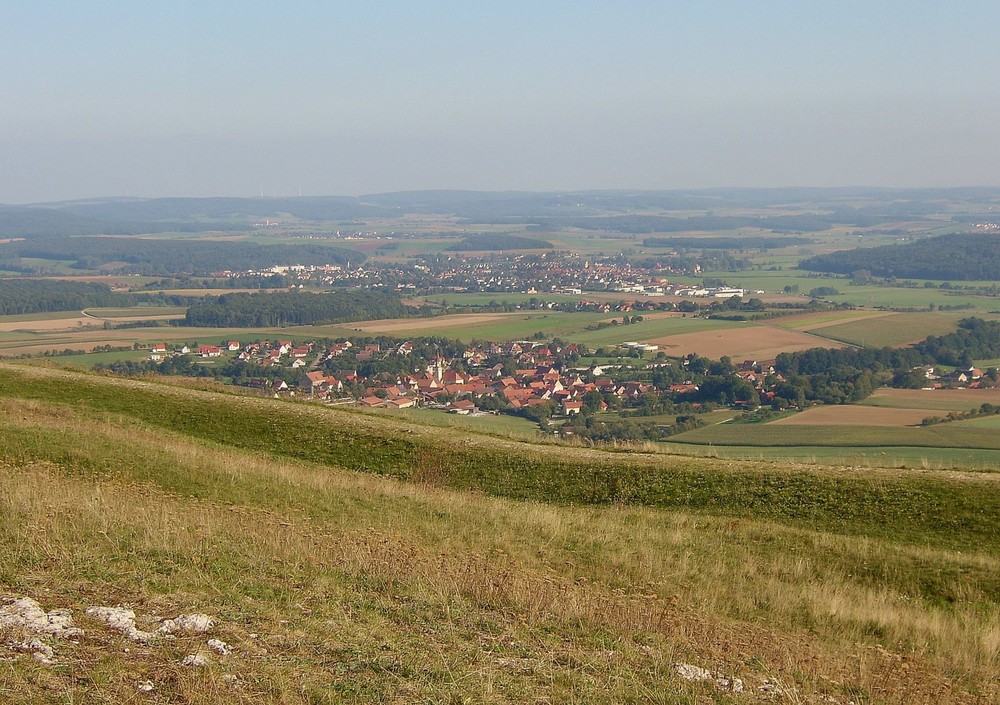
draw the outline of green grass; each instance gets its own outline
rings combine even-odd
[[[450,414],[434,409],[411,408],[398,410],[386,409],[363,409],[359,411],[385,417],[402,419],[423,425],[463,430],[505,437],[516,437],[524,439],[537,439],[539,435],[539,427],[537,423],[523,418],[503,414],[495,415],[490,414],[473,416],[466,415]]]
[[[406,478],[432,475],[455,489],[474,489],[509,498],[579,503],[617,501],[767,519],[804,527],[850,533],[877,533],[920,542],[931,540],[947,545],[969,540],[1000,542],[994,528],[1000,519],[1000,505],[974,485],[957,490],[931,478],[884,479],[875,489],[846,476],[763,468],[731,468],[665,456],[586,451],[490,440],[466,435],[463,443],[443,443],[439,430],[341,410],[290,404],[279,422],[275,405],[255,398],[214,394],[0,364],[0,396],[74,405],[90,410],[122,415],[154,426],[251,451],[271,453],[291,459],[326,464]],[[798,429],[762,426],[747,435],[745,426],[734,435],[754,445],[774,430],[772,445],[809,445],[790,442]],[[77,454],[80,441],[65,433],[32,450],[49,459]],[[725,424],[682,434],[702,443],[717,442],[718,436],[698,437],[702,430],[724,434],[736,427]],[[15,458],[22,441],[9,438],[6,452]],[[928,434],[941,435],[940,427],[927,429]],[[984,447],[1000,448],[996,440]],[[984,435],[968,428],[971,437]]]

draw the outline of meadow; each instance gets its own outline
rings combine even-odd
[[[835,469],[530,444],[358,413],[198,389],[0,364],[0,467],[0,596],[33,595],[48,609],[69,609],[86,634],[75,642],[53,640],[54,667],[0,646],[0,694],[7,703],[136,701],[136,685],[149,679],[155,700],[192,703],[449,702],[597,702],[672,703],[767,701],[786,703],[988,703],[998,696],[1000,504],[995,476],[958,472]],[[228,658],[209,653],[203,636],[135,644],[83,612],[88,605],[130,604],[144,628],[182,612],[206,612],[217,621],[211,634],[234,648]],[[674,663],[691,663],[743,681],[743,695],[679,677]],[[180,665],[182,656],[202,650],[211,656],[202,669]],[[2,643],[24,636],[11,628]]]

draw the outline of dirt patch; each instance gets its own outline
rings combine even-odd
[[[491,314],[461,314],[415,319],[389,319],[367,322],[358,322],[347,324],[359,331],[373,333],[390,333],[403,330],[408,331],[414,331],[452,327],[483,323],[513,316],[523,316],[523,313],[495,313]]]
[[[846,345],[798,331],[781,329],[771,326],[748,324],[740,327],[679,334],[654,339],[648,342],[659,345],[668,355],[682,355],[693,353],[714,359],[726,356],[741,360],[745,359],[768,360],[783,352],[794,352],[816,347],[841,348]]]
[[[811,425],[834,426],[916,426],[925,418],[936,415],[943,416],[949,412],[940,410],[888,408],[850,405],[832,405],[815,407],[800,413],[774,421],[770,425]]]

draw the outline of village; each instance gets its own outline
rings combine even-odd
[[[584,292],[609,292],[637,294],[647,297],[678,296],[709,298],[723,298],[765,293],[720,285],[710,286],[669,282],[663,274],[696,276],[703,270],[700,264],[673,265],[668,261],[658,261],[647,266],[614,257],[601,256],[585,257],[567,252],[532,255],[518,254],[475,257],[454,255],[416,258],[412,263],[371,263],[364,265],[281,265],[260,270],[215,272],[214,277],[231,280],[268,278],[276,275],[285,278],[291,287],[324,286],[349,286],[365,288],[389,288],[401,291],[472,293],[483,292],[506,293],[541,293],[578,295]]]

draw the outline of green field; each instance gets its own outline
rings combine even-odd
[[[422,408],[398,409],[356,409],[360,412],[391,418],[401,419],[422,425],[476,432],[504,437],[516,437],[524,439],[539,439],[539,427],[537,423],[523,418],[502,414],[496,415],[490,414],[473,416],[446,413],[440,410]]]
[[[897,446],[885,446],[885,450],[880,450],[881,446],[820,445],[758,446],[700,445],[671,442],[677,437],[673,437],[663,446],[670,452],[694,455],[699,457],[754,461],[789,462],[828,466],[872,467],[877,468],[946,469],[956,468],[981,472],[996,473],[1000,467],[1000,450],[959,448],[948,448]]]
[[[957,329],[957,317],[953,314],[923,313],[901,313],[862,321],[854,321],[836,325],[825,326],[809,331],[816,335],[864,347],[896,347],[923,339],[931,335],[938,336],[953,332]]]
[[[78,311],[60,311],[58,312],[41,312],[37,313],[0,316],[0,323],[8,323],[56,320],[69,319],[78,318],[82,313]]]
[[[166,316],[183,316],[188,308],[184,306],[144,306],[140,305],[135,307],[113,308],[101,308],[97,307],[85,309],[84,313],[92,317],[106,319],[151,317]]]
[[[966,411],[978,408],[985,401],[991,401],[977,396],[976,391],[968,390],[966,399],[949,396],[944,396],[931,391],[917,398],[908,397],[901,398],[890,395],[874,395],[858,403],[861,405],[881,407],[955,411]]]
[[[900,446],[916,447],[1000,450],[1000,436],[987,435],[973,428],[963,428],[955,424],[943,424],[926,427],[889,427],[762,425],[740,425],[724,424],[696,429],[670,438],[672,443],[723,446],[765,447],[808,446],[826,446],[860,448],[865,447],[888,448]]]
[[[985,417],[950,423],[948,424],[959,428],[973,428],[1000,429],[1000,416],[987,416]]]

